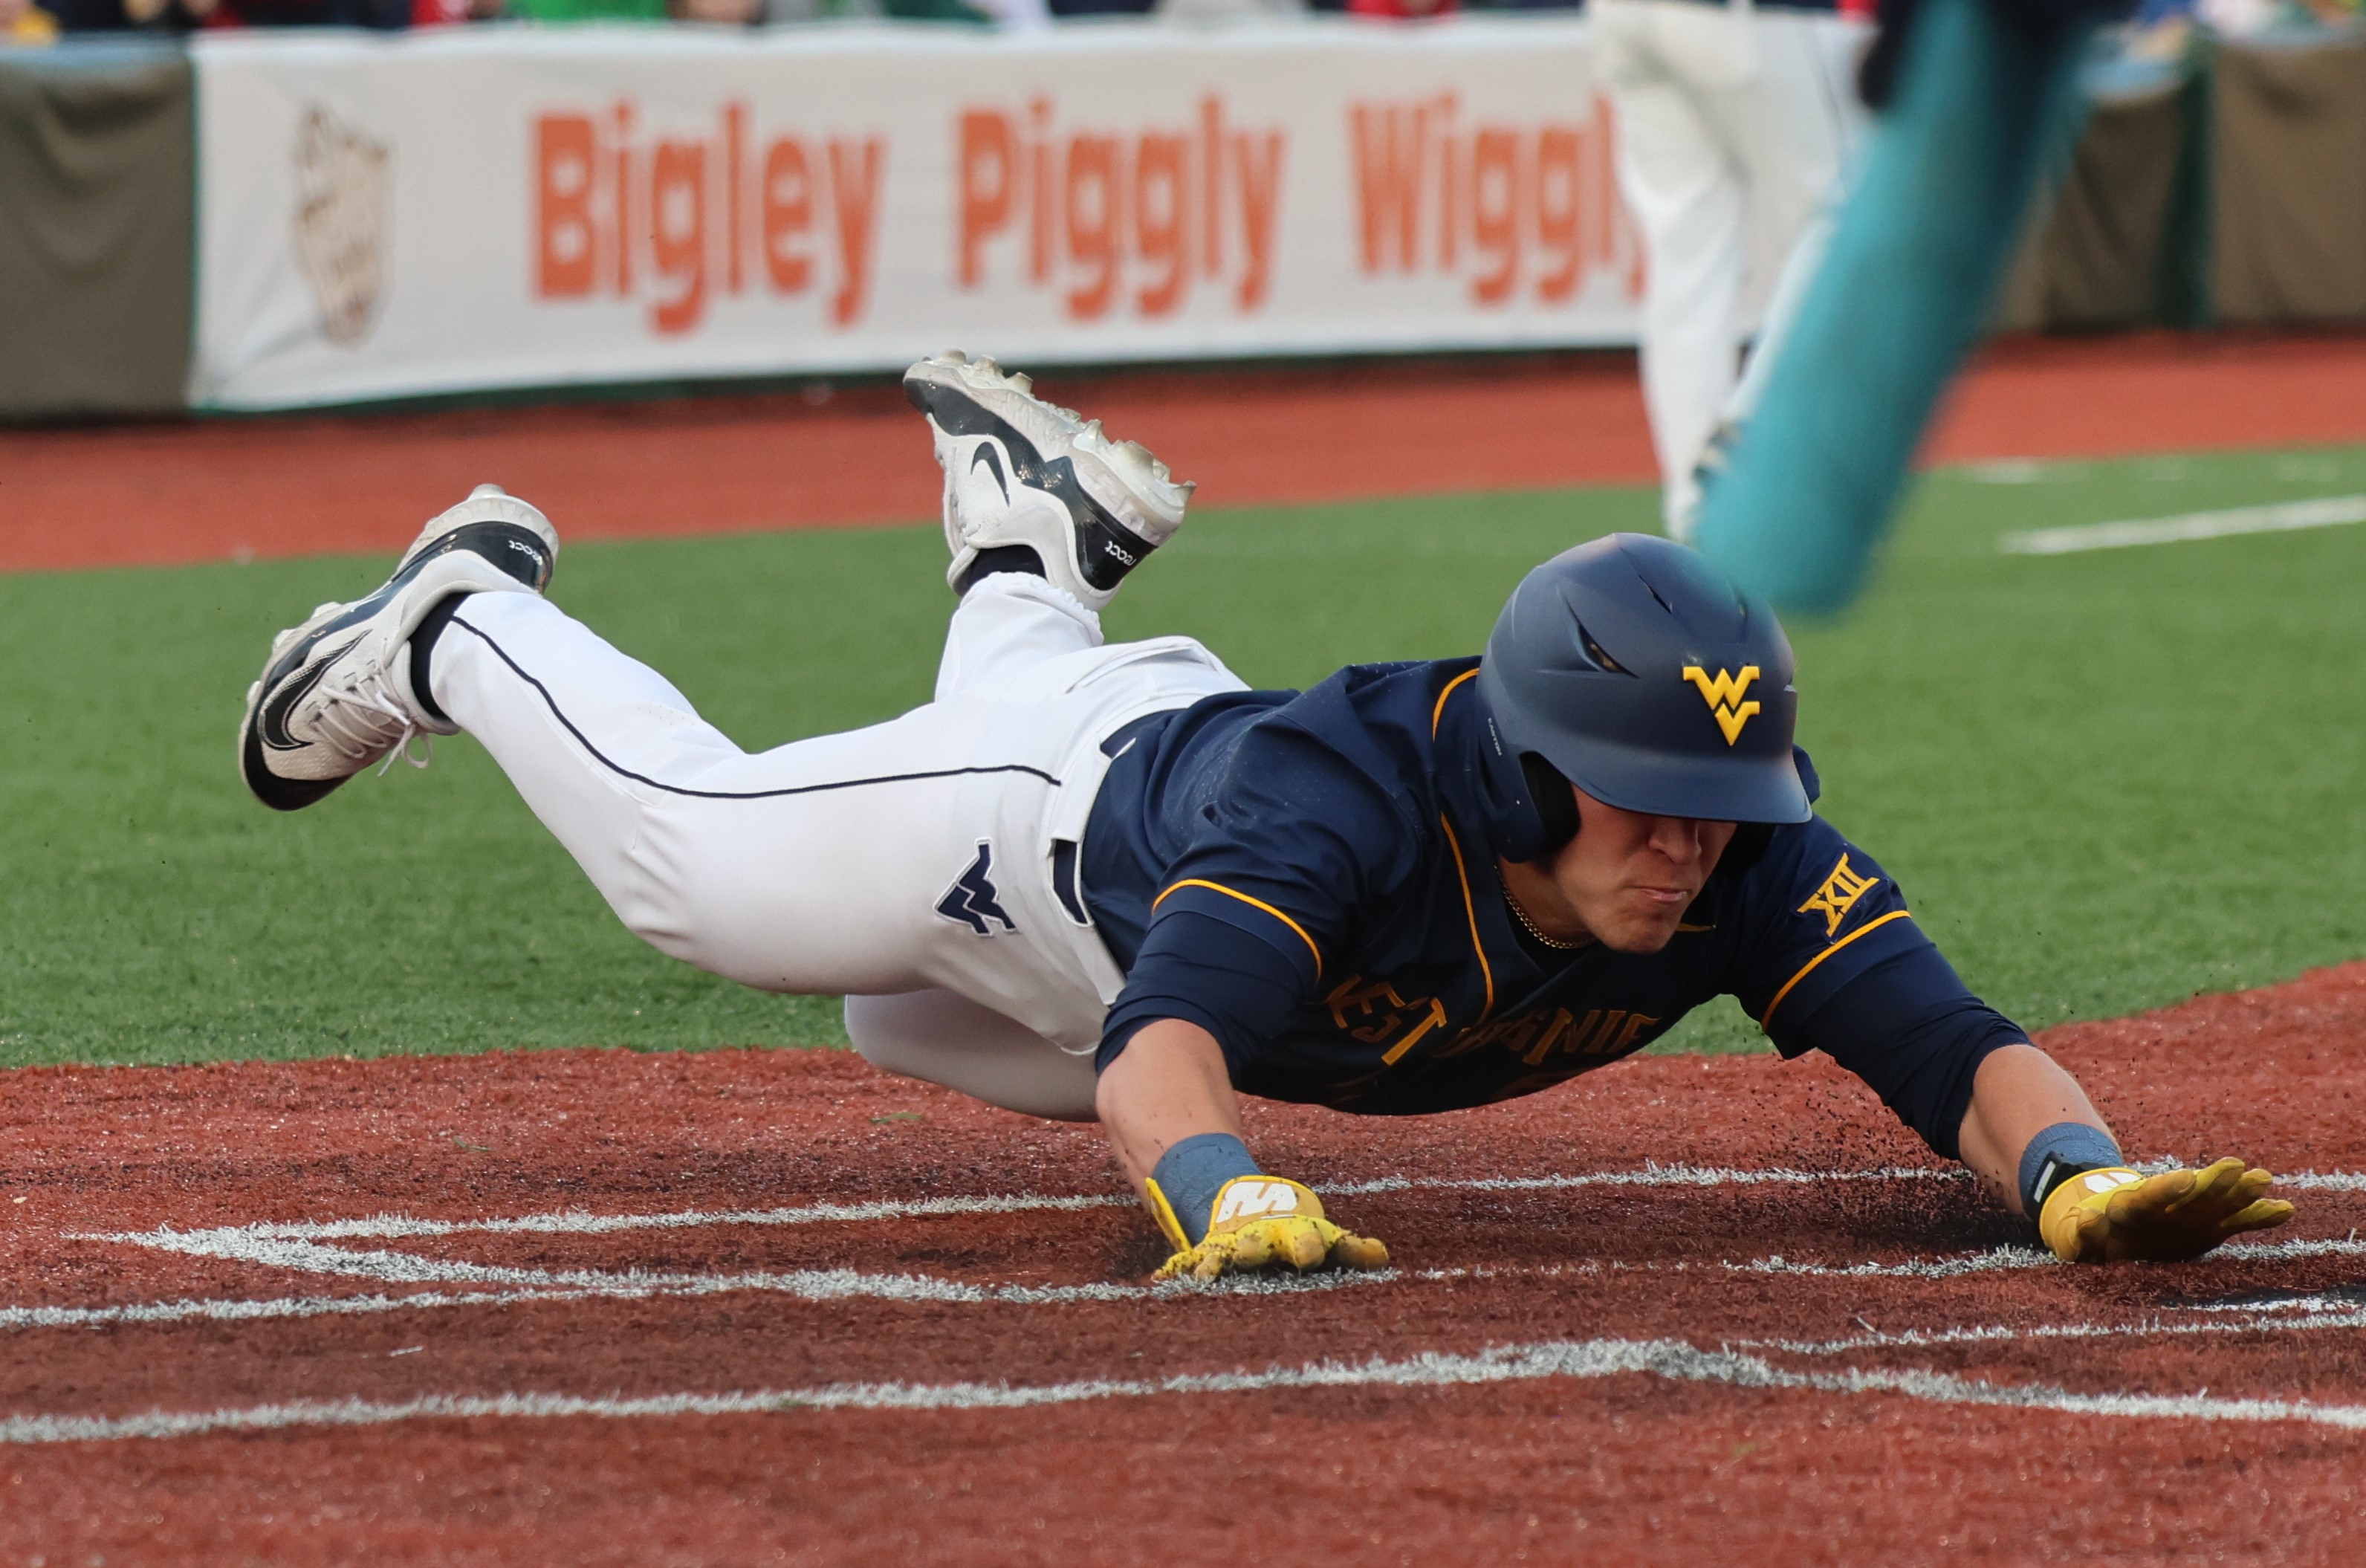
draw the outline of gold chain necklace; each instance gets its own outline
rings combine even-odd
[[[1543,932],[1529,917],[1507,886],[1504,886],[1503,890],[1505,902],[1520,925],[1538,942],[1549,949],[1565,952],[1576,951],[1583,943],[1557,939]]]

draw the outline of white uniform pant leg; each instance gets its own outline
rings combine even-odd
[[[438,641],[431,672],[437,704],[491,752],[532,810],[566,847],[627,927],[667,953],[761,989],[811,993],[896,992],[951,983],[973,967],[935,906],[987,838],[1000,838],[1008,818],[1047,796],[1053,779],[1039,760],[999,743],[1004,705],[982,698],[930,705],[887,723],[748,754],[701,717],[672,685],[534,594],[480,594],[468,601]],[[982,590],[970,597],[990,615],[956,614],[954,644],[977,650],[981,669],[1095,647],[1099,633],[1087,613],[1029,602],[1020,610]],[[997,623],[966,638],[966,619]]]
[[[1617,133],[1616,170],[1622,195],[1643,234],[1647,262],[1639,346],[1643,393],[1669,518],[1681,517],[1697,502],[1692,471],[1738,378],[1739,307],[1748,262],[1747,194],[1741,172],[1706,99],[1749,74],[1748,34],[1722,11],[1673,0],[1596,0],[1594,31]]]
[[[949,626],[935,687],[935,699],[941,704],[965,694],[1008,695],[1028,692],[1036,677],[1057,660],[1103,646],[1103,636],[1098,615],[1065,592],[1030,573],[994,573],[979,581],[963,598]]]
[[[1078,832],[1099,773],[1087,765],[1062,791],[1056,780],[1120,720],[1242,684],[1204,649],[1182,637],[1103,649],[1097,616],[1039,578],[1000,574],[975,585],[952,615],[936,701],[893,722],[749,755],[698,716],[672,685],[535,595],[479,594],[462,608],[437,644],[431,674],[437,704],[489,750],[626,925],[667,953],[766,990],[845,994],[851,1037],[873,1064],[1029,1114],[1092,1119],[1092,1049],[1115,968],[1063,907],[1049,874],[1051,831]]]
[[[848,1034],[857,1052],[881,1070],[937,1084],[1014,1111],[1056,1120],[1094,1121],[1097,1076],[1092,1055],[1069,1053],[1008,1018],[948,989],[930,989],[889,996],[848,995],[844,1006]]]
[[[1777,139],[1762,142],[1762,157],[1779,161],[1790,174],[1769,186],[1788,185],[1789,209],[1768,218],[1778,244],[1801,203],[1806,206],[1763,313],[1762,324],[1739,381],[1720,416],[1720,423],[1741,425],[1752,417],[1830,242],[1870,129],[1870,117],[1857,95],[1854,75],[1873,28],[1859,19],[1820,14],[1762,14],[1758,15],[1770,90],[1784,94],[1791,107],[1785,118],[1789,145]]]

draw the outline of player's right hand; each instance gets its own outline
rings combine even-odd
[[[2063,1182],[2047,1197],[2038,1220],[2041,1236],[2059,1258],[2066,1262],[2182,1261],[2201,1256],[2237,1234],[2284,1224],[2294,1212],[2292,1202],[2262,1196],[2273,1181],[2271,1174],[2230,1156],[2201,1169],[2177,1169],[2147,1177],[2126,1168],[2090,1170]]]
[[[1384,1243],[1351,1234],[1326,1218],[1318,1197],[1303,1184],[1260,1175],[1233,1179],[1219,1191],[1212,1205],[1211,1223],[1202,1241],[1177,1251],[1155,1274],[1160,1281],[1187,1276],[1202,1281],[1279,1265],[1302,1272],[1330,1267],[1364,1270],[1386,1268],[1389,1258]]]

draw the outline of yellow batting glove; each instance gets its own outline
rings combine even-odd
[[[1258,1175],[1234,1178],[1220,1189],[1212,1203],[1210,1225],[1201,1242],[1190,1244],[1155,1179],[1146,1182],[1161,1228],[1178,1248],[1155,1274],[1159,1281],[1187,1276],[1202,1280],[1282,1264],[1301,1272],[1329,1267],[1365,1270],[1386,1268],[1389,1252],[1380,1241],[1350,1234],[1324,1217],[1320,1199],[1304,1185],[1286,1179]]]
[[[2038,1220],[2041,1237],[2065,1262],[2181,1261],[2198,1258],[2236,1235],[2283,1224],[2294,1212],[2292,1202],[2261,1197],[2273,1181],[2271,1174],[2230,1156],[2199,1170],[2176,1169],[2147,1178],[2125,1167],[2090,1170],[2062,1182],[2045,1200]]]

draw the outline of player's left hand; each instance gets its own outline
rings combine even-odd
[[[1386,1268],[1389,1255],[1383,1242],[1350,1234],[1325,1217],[1320,1200],[1313,1191],[1298,1182],[1260,1175],[1228,1181],[1213,1204],[1211,1223],[1201,1241],[1174,1253],[1154,1276],[1159,1281],[1186,1276],[1203,1280],[1278,1265],[1302,1272],[1327,1267],[1363,1270]]]
[[[2201,1169],[2177,1169],[2147,1177],[2124,1167],[2088,1171],[2065,1181],[2047,1198],[2039,1218],[2040,1235],[2058,1258],[2067,1262],[2183,1261],[2201,1256],[2236,1235],[2283,1224],[2294,1212],[2292,1202],[2262,1196],[2274,1180],[2270,1173],[2230,1156]]]

